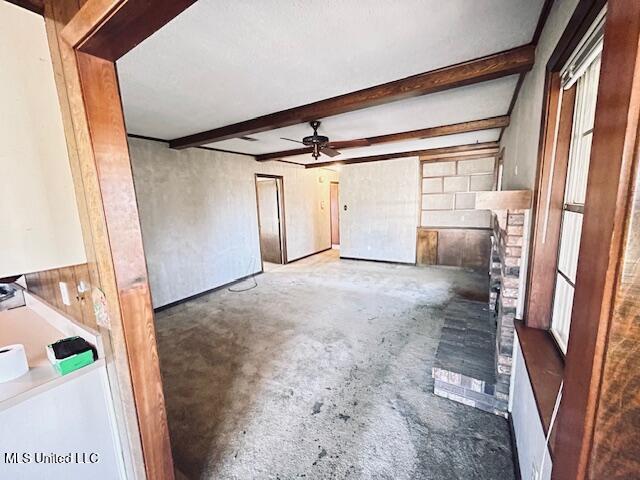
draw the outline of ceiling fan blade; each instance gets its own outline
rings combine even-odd
[[[283,137],[280,137],[281,139],[293,142],[303,144],[304,146],[304,143],[297,140],[295,140]]]
[[[338,151],[329,147],[324,147],[319,151],[324,154],[332,158],[341,154],[342,153]]]

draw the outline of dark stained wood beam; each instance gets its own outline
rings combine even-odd
[[[359,147],[365,147],[377,144],[394,142],[413,139],[424,139],[447,135],[463,133],[505,127],[509,125],[509,116],[499,116],[485,119],[440,126],[391,134],[351,140],[330,142],[329,147],[340,150]],[[284,158],[302,154],[307,154],[312,152],[311,148],[306,147],[284,151],[256,155],[256,160],[261,161],[265,161]]]
[[[499,146],[497,142],[486,142],[474,144],[447,147],[399,152],[362,157],[333,161],[320,162],[305,165],[305,168],[316,168],[330,166],[364,163],[419,156],[422,160],[429,160],[473,156],[479,158],[483,156],[489,156],[496,155],[499,151]]]
[[[116,0],[111,1],[101,0],[88,0],[61,32],[62,37],[75,49],[114,62],[128,52],[194,3],[197,0],[172,0],[138,1]]]
[[[534,64],[535,48],[532,44],[431,71],[301,106],[172,140],[170,146],[177,149],[192,147],[293,125],[378,105],[482,82],[529,71]]]
[[[6,0],[9,2],[26,9],[31,11],[37,14],[42,15],[44,14],[44,0]]]

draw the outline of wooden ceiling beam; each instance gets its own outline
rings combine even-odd
[[[321,167],[373,162],[387,160],[419,156],[422,161],[429,161],[439,159],[466,157],[472,156],[478,158],[495,155],[499,152],[499,144],[496,142],[485,142],[482,143],[418,150],[377,155],[340,160],[314,163],[305,165],[305,168],[317,168]]]
[[[44,15],[44,0],[8,0],[9,3],[12,3],[40,15]]]
[[[423,139],[436,137],[505,127],[509,125],[510,117],[507,115],[478,120],[421,129],[390,134],[350,140],[329,142],[328,146],[334,149],[341,150],[360,147],[365,147],[379,144],[395,142],[404,140]],[[257,161],[265,161],[285,158],[298,155],[311,153],[312,149],[307,147],[290,150],[256,155],[255,157]]]
[[[535,48],[532,44],[520,47],[450,66],[434,70],[376,86],[248,120],[175,139],[170,142],[170,147],[178,149],[192,147],[289,126],[401,100],[482,82],[529,71],[534,64]]]
[[[103,58],[114,62],[192,5],[197,0],[167,0],[145,1],[109,0],[88,0],[62,30],[61,35],[70,46],[82,52]]]

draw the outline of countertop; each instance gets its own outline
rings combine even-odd
[[[98,336],[74,323],[49,307],[41,301],[25,292],[26,306],[0,312],[0,346],[15,344],[24,344],[30,371],[22,376],[7,382],[0,383],[0,410],[7,408],[30,397],[64,382],[69,381],[86,372],[104,365]],[[46,354],[46,346],[58,340],[73,335],[82,336],[98,347],[99,360],[90,365],[64,376],[61,376],[50,363]]]

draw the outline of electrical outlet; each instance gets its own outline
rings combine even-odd
[[[59,286],[61,294],[63,304],[68,306],[72,305],[71,304],[69,293],[68,284],[65,282],[59,282]]]

